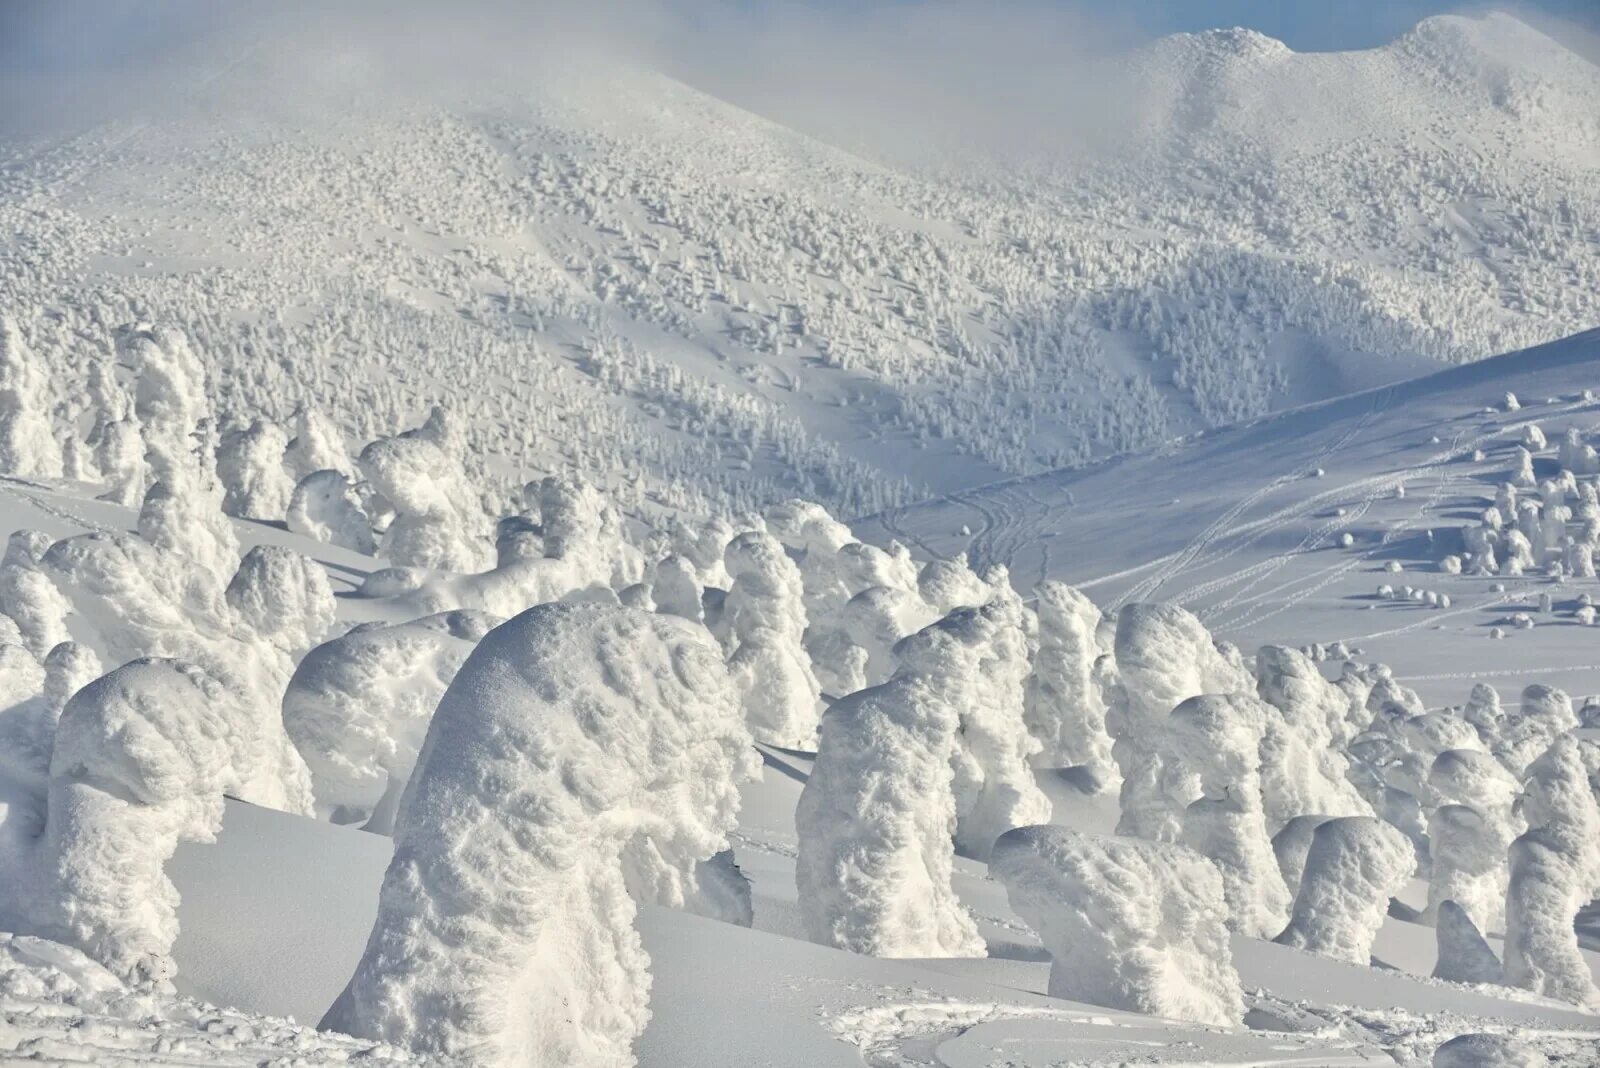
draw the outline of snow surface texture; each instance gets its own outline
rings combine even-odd
[[[632,1043],[648,1021],[649,963],[632,923],[635,907],[624,871],[647,852],[659,883],[679,885],[694,876],[694,866],[724,848],[738,808],[738,785],[754,772],[736,698],[718,652],[705,636],[675,618],[614,607],[548,605],[532,609],[485,635],[454,679],[436,711],[396,821],[395,848],[366,955],[322,1026],[481,1064],[632,1065]]]
[[[1087,835],[1052,825],[1011,830],[997,842],[990,870],[1004,884],[1012,906],[1037,933],[1052,957],[1049,990],[1053,996],[1179,1019],[1226,1025],[1239,1023],[1244,1011],[1239,978],[1233,967],[1225,927],[1226,909],[1221,878],[1208,860],[1183,848],[1130,839]]]

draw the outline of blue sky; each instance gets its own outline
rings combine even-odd
[[[1298,51],[1318,51],[1369,47],[1390,40],[1426,16],[1457,11],[1473,11],[1474,7],[1431,0],[1188,0],[1121,0],[1103,7],[1118,10],[1142,32],[1152,35],[1222,26],[1245,26],[1282,40]],[[1531,15],[1545,14],[1579,22],[1591,29],[1600,29],[1600,0],[1534,0],[1523,4],[1480,5],[1484,8],[1501,7]],[[1084,4],[1084,9],[1093,11],[1098,5]]]

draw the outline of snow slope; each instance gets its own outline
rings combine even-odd
[[[222,412],[284,418],[303,402],[329,408],[357,441],[415,422],[435,400],[454,402],[494,472],[583,468],[639,508],[740,508],[798,491],[851,515],[1072,463],[1411,375],[1431,361],[1463,362],[1592,326],[1600,307],[1600,70],[1508,16],[1432,18],[1392,44],[1360,54],[1304,55],[1242,30],[1178,36],[1109,62],[1092,76],[1115,134],[1041,146],[1043,156],[934,169],[868,163],[639,65],[544,43],[515,64],[485,63],[470,82],[396,74],[397,58],[329,30],[250,27],[162,61],[141,113],[0,137],[0,227],[14,253],[0,261],[0,300],[52,366],[80,366],[104,352],[104,327],[142,315],[180,323],[217,367]]]
[[[875,517],[857,525],[870,538],[897,537],[936,555],[967,551],[976,563],[1004,562],[1021,590],[1048,576],[1069,580],[1105,606],[1140,600],[1172,600],[1194,609],[1211,629],[1248,650],[1265,643],[1348,642],[1386,664],[1433,703],[1462,702],[1475,679],[1491,682],[1511,698],[1525,683],[1544,682],[1580,695],[1600,691],[1600,659],[1593,654],[1594,632],[1574,621],[1579,597],[1600,594],[1594,579],[1444,574],[1442,558],[1462,552],[1462,539],[1508,478],[1523,428],[1537,424],[1553,443],[1571,426],[1589,435],[1600,425],[1600,403],[1585,392],[1600,381],[1600,330],[1192,438],[1147,453],[1122,456],[1086,468],[1006,481]],[[1451,607],[1381,600],[1377,589],[1404,584],[1451,597]],[[1510,616],[1531,610],[1537,627],[1513,631]],[[1534,462],[1540,479],[1557,473],[1548,453]],[[1527,402],[1517,411],[1502,410],[1508,390]],[[1551,594],[1554,612],[1537,612],[1539,594]],[[1510,636],[1491,645],[1489,635],[1498,626]]]

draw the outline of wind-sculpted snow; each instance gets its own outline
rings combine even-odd
[[[738,787],[755,772],[749,737],[718,649],[702,630],[673,617],[595,606],[547,605],[530,610],[487,634],[457,673],[432,719],[416,769],[395,821],[395,848],[366,955],[322,1026],[475,1063],[494,1065],[632,1065],[632,1044],[648,1019],[649,962],[633,926],[635,907],[624,868],[637,879],[639,863],[653,855],[660,875],[683,872],[725,848],[738,808]]]
[[[1245,1013],[1239,978],[1233,966],[1226,931],[1222,881],[1208,860],[1181,847],[1127,838],[1088,835],[1055,826],[1031,826],[1010,831],[997,841],[990,871],[1005,885],[1011,905],[1037,933],[1052,957],[1049,991],[1052,996],[1173,1018],[1229,1026],[1238,1024]]]

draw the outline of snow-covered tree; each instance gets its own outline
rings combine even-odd
[[[1102,614],[1085,595],[1062,582],[1042,582],[1035,590],[1038,619],[1038,647],[1027,683],[1025,717],[1030,731],[1043,747],[1035,760],[1045,767],[1077,767],[1086,769],[1094,782],[1106,788],[1114,784],[1118,772],[1111,753],[1111,738],[1106,730],[1106,706],[1095,677],[1095,662],[1103,652],[1096,638]]]
[[[984,942],[951,887],[956,821],[952,765],[960,712],[930,681],[905,670],[886,683],[839,699],[823,718],[817,756],[796,808],[798,904],[808,939],[823,945],[880,957],[960,957],[985,955]],[[911,640],[930,647],[924,656],[932,658],[959,639],[940,628],[931,628]]]
[[[1257,692],[1280,714],[1268,717],[1261,746],[1262,782],[1269,830],[1274,834],[1294,817],[1310,814],[1331,816],[1370,815],[1372,811],[1349,779],[1349,765],[1342,748],[1355,736],[1348,696],[1323,678],[1314,663],[1300,651],[1281,646],[1266,646],[1258,651],[1255,667]]]
[[[1506,984],[1593,1009],[1600,1008],[1600,993],[1582,953],[1573,926],[1577,911],[1600,893],[1600,799],[1596,799],[1600,775],[1600,747],[1565,733],[1526,768],[1526,795],[1522,810],[1530,829],[1512,843],[1509,853],[1509,878],[1505,912],[1504,980]]]
[[[75,946],[127,980],[165,980],[174,973],[170,952],[177,933],[177,894],[163,868],[181,840],[209,841],[221,825],[224,792],[238,784],[240,770],[232,764],[236,703],[228,699],[219,683],[197,667],[171,660],[138,660],[89,683],[66,703],[55,733],[41,832],[16,862],[32,894],[10,904],[21,912],[19,928]]]
[[[1402,890],[1416,870],[1416,854],[1411,842],[1401,831],[1375,817],[1349,816],[1324,821],[1315,829],[1288,925],[1275,941],[1318,954],[1365,965],[1369,963],[1373,942],[1392,898]]]
[[[476,572],[488,565],[491,546],[485,516],[462,464],[462,443],[439,408],[421,428],[369,443],[358,456],[359,469],[376,494],[393,508],[396,516],[385,531],[381,554],[398,564],[458,572]]]
[[[705,615],[702,599],[702,589],[694,563],[687,557],[674,553],[663,558],[652,567],[649,579],[652,595],[657,611],[699,623],[704,622]]]
[[[1520,790],[1517,783],[1490,754],[1478,750],[1448,749],[1435,758],[1426,784],[1438,804],[1428,819],[1428,836],[1430,849],[1429,892],[1424,919],[1432,919],[1446,900],[1452,900],[1465,910],[1480,931],[1501,929],[1506,885],[1506,852],[1511,841],[1525,828],[1515,809]]]
[[[207,369],[184,336],[176,330],[137,324],[119,330],[116,341],[120,361],[135,369],[134,411],[145,448],[144,462],[153,481],[145,491],[138,520],[139,535],[155,546],[182,554],[222,579],[236,568],[240,555],[237,537],[222,511],[223,489],[217,475],[211,443],[212,415],[206,393]]]
[[[0,471],[23,478],[61,478],[63,473],[63,455],[51,422],[48,370],[25,343],[15,321],[8,315],[0,313]]]
[[[740,693],[747,721],[757,740],[782,747],[808,749],[814,747],[821,693],[804,646],[806,622],[801,574],[778,541],[768,534],[752,531],[739,535],[726,547],[725,566],[733,581],[724,605],[723,617],[730,644],[728,666]]]
[[[1162,735],[1169,712],[1186,699],[1208,693],[1239,693],[1254,690],[1254,682],[1236,654],[1218,647],[1199,620],[1178,605],[1134,603],[1124,606],[1118,614],[1114,648],[1118,677],[1108,696],[1107,727],[1114,741],[1112,751],[1122,775],[1120,833],[1156,841],[1176,842],[1180,834],[1182,806],[1174,806],[1163,785]]]
[[[336,603],[325,569],[313,560],[282,546],[257,545],[246,553],[224,591],[225,600],[237,618],[257,639],[272,645],[294,661],[321,640],[335,621]]]
[[[326,469],[307,474],[293,488],[286,510],[286,524],[291,532],[367,555],[376,552],[371,520],[346,477],[336,470]]]
[[[917,585],[920,596],[938,615],[945,615],[960,608],[975,607],[986,603],[991,593],[990,586],[971,568],[964,555],[954,558],[932,560],[923,565],[918,575]]]
[[[1169,715],[1167,749],[1171,759],[1166,772],[1183,798],[1199,793],[1182,811],[1179,842],[1213,861],[1220,871],[1231,928],[1256,937],[1271,937],[1283,929],[1292,899],[1280,873],[1264,811],[1259,767],[1261,744],[1274,711],[1253,694],[1195,696],[1181,704]]]
[[[43,570],[40,563],[52,540],[40,531],[19,530],[11,533],[0,561],[0,610],[17,624],[22,641],[35,658],[42,659],[54,646],[70,637],[66,624],[71,606]]]
[[[366,954],[321,1026],[486,1065],[629,1065],[632,1044],[648,1020],[649,960],[635,930],[624,853],[635,871],[643,858],[630,844],[643,836],[662,868],[687,868],[724,850],[737,813],[739,786],[756,772],[749,741],[719,650],[699,628],[670,616],[586,605],[542,605],[493,630],[480,642],[440,701],[396,822],[395,847]]]
[[[281,426],[257,417],[249,426],[223,435],[217,454],[218,475],[225,489],[222,508],[227,515],[258,520],[279,520],[285,517],[295,485],[284,462],[288,439]]]
[[[193,662],[219,683],[219,690],[232,704],[228,712],[235,748],[230,762],[242,777],[234,796],[268,807],[299,813],[311,811],[310,776],[283,728],[279,699],[293,668],[288,647],[310,636],[306,626],[327,615],[326,587],[311,588],[315,580],[304,569],[265,567],[260,575],[243,579],[235,599],[270,619],[277,607],[305,613],[282,630],[270,625],[264,635],[230,604],[225,584],[191,560],[130,535],[93,533],[60,540],[44,556],[40,565],[71,605],[70,630],[111,664],[154,655]],[[282,585],[261,581],[280,574],[298,576]]]
[[[1208,860],[1181,847],[1128,838],[1089,835],[1058,826],[1031,826],[1008,831],[995,845],[989,872],[1005,885],[1010,905],[1039,936],[1052,958],[1048,992],[1052,997],[1221,1026],[1237,1026],[1245,1014],[1240,980],[1232,964],[1221,878]]]
[[[346,447],[343,434],[330,418],[318,409],[303,406],[294,414],[293,437],[288,443],[283,457],[295,479],[302,480],[318,471],[333,470],[348,477],[354,474],[355,468]]]
[[[1577,727],[1577,718],[1568,695],[1559,689],[1535,684],[1524,688],[1518,711],[1506,716],[1497,735],[1490,743],[1491,750],[1513,776],[1521,777],[1530,764],[1549,748],[1553,741]]]
[[[480,612],[454,611],[395,625],[367,624],[311,650],[300,662],[282,697],[283,725],[310,769],[319,817],[339,823],[361,822],[374,833],[391,833],[399,801],[415,765],[430,720],[443,693],[475,645],[497,621]]]
[[[981,607],[960,609],[905,640],[895,649],[903,672],[921,677],[958,711],[960,727],[953,763],[958,846],[970,856],[985,860],[996,838],[1007,829],[1048,821],[1052,808],[1032,775],[1031,760],[1039,744],[1028,732],[1024,718],[1024,684],[1029,667],[1025,611],[1019,598],[1004,581],[995,585],[993,598]]]

